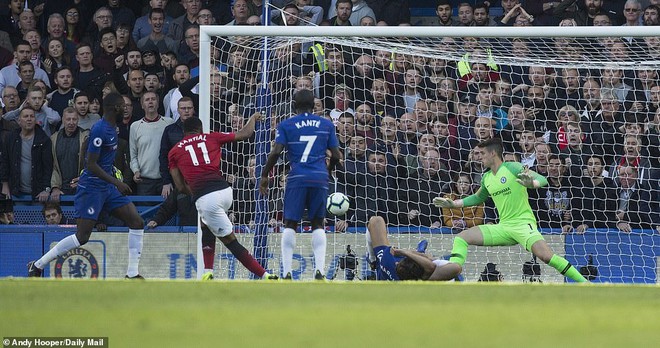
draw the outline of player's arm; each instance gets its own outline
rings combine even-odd
[[[185,194],[192,195],[192,192],[189,186],[185,181],[179,169],[175,167],[169,169],[170,174],[174,183],[179,191],[180,192]]]
[[[117,178],[105,172],[98,164],[98,159],[100,154],[97,152],[88,152],[87,159],[87,168],[92,174],[101,179],[116,186],[122,194],[128,194],[132,193],[130,186],[117,179]]]
[[[526,167],[516,175],[519,177],[516,181],[520,184],[528,188],[538,189],[547,185],[548,183],[547,179],[543,176],[534,171],[530,170]]]
[[[335,148],[330,148],[331,155],[330,160],[328,166],[328,172],[331,173],[333,172],[335,168],[340,162],[342,157],[341,152],[340,152],[338,147],[333,147]]]
[[[264,195],[268,194],[269,178],[268,177],[270,172],[277,162],[280,156],[284,149],[284,145],[275,142],[267,158],[266,164],[264,166],[262,170],[260,183],[259,188],[261,194]]]
[[[256,111],[250,118],[245,126],[235,133],[235,141],[240,141],[248,139],[254,135],[255,131],[256,122],[262,120],[262,114]]]
[[[424,280],[429,280],[430,277],[434,272],[436,268],[436,265],[428,255],[412,250],[402,249],[398,249],[393,247],[391,248],[393,255],[398,256],[404,256],[409,258],[419,265],[423,268],[424,272],[421,279]]]
[[[468,207],[472,206],[479,205],[485,202],[489,196],[488,192],[483,186],[478,189],[476,193],[467,197],[463,199],[454,200],[448,199],[450,198],[437,197],[433,199],[433,203],[436,207],[443,208],[457,208]]]

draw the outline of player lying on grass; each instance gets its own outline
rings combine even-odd
[[[440,278],[440,269],[445,266],[450,262],[440,259],[433,259],[428,255],[415,250],[399,249],[391,246],[388,239],[386,225],[383,218],[378,216],[370,217],[368,225],[367,238],[367,245],[370,261],[376,261],[376,280],[446,280]]]
[[[269,274],[239,242],[233,232],[233,226],[227,214],[233,203],[233,193],[230,185],[223,177],[220,171],[220,166],[222,145],[229,142],[246,140],[254,134],[256,120],[260,120],[260,114],[255,113],[244,127],[236,133],[202,133],[202,121],[195,117],[185,120],[183,124],[184,132],[184,138],[171,149],[168,155],[169,170],[174,183],[179,191],[185,194],[192,195],[202,222],[202,228],[210,230],[248,270],[257,276],[266,279],[279,279],[276,275]]]
[[[466,260],[468,245],[487,246],[507,246],[519,244],[565,276],[577,282],[584,282],[588,281],[566,259],[554,253],[537,229],[537,224],[535,216],[529,204],[527,189],[536,189],[547,185],[547,179],[516,162],[503,162],[502,155],[503,150],[501,140],[496,137],[482,142],[477,145],[474,153],[477,160],[481,161],[484,168],[490,168],[483,176],[480,187],[476,193],[463,199],[454,200],[438,197],[434,199],[435,206],[443,208],[457,208],[473,206],[483,203],[490,196],[493,200],[499,214],[500,220],[498,224],[476,226],[463,231],[455,237],[449,264],[439,269],[438,277],[445,280],[453,279],[462,272],[462,267]]]

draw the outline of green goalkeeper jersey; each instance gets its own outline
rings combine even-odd
[[[536,227],[536,218],[529,204],[527,188],[516,181],[518,174],[523,170],[523,166],[519,163],[515,162],[503,162],[495,175],[490,169],[483,175],[481,183],[481,194],[484,201],[489,194],[492,198],[499,214],[500,223],[533,223]],[[537,174],[537,180],[540,175]]]

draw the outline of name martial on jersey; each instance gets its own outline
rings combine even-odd
[[[184,139],[177,144],[176,146],[179,148],[184,148],[185,146],[186,145],[196,141],[201,141],[205,142],[207,134],[201,134],[197,135],[187,139]]]

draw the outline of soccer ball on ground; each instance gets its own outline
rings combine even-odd
[[[349,208],[350,204],[348,197],[343,194],[344,193],[336,192],[329,195],[327,199],[326,206],[327,211],[332,214],[336,216],[341,216],[345,214]]]

